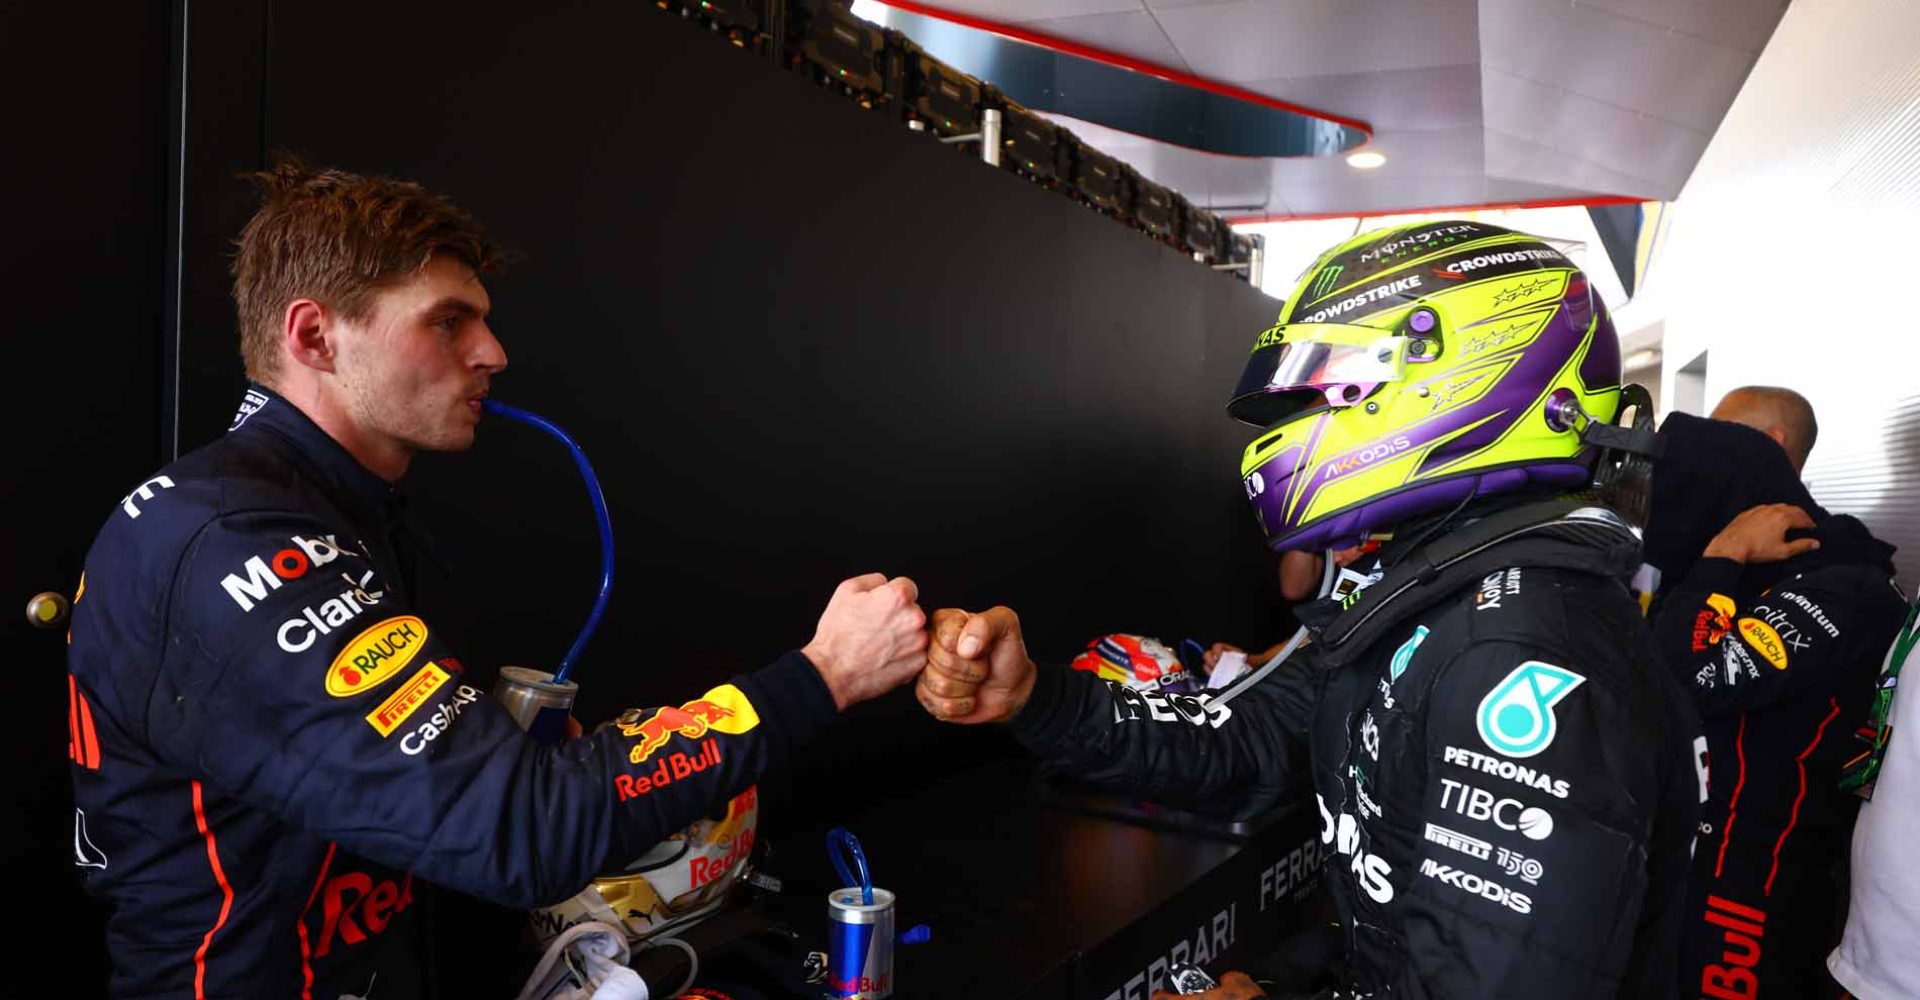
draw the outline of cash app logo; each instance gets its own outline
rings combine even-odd
[[[1482,699],[1476,717],[1479,734],[1488,747],[1505,756],[1517,758],[1533,757],[1551,745],[1558,729],[1553,708],[1584,682],[1584,676],[1561,667],[1539,661],[1528,661],[1515,668]]]

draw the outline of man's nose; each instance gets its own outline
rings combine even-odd
[[[472,349],[471,362],[474,366],[491,374],[503,370],[509,363],[503,347],[488,325],[482,322],[477,342]]]

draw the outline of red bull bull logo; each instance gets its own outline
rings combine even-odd
[[[1706,600],[1707,607],[1697,610],[1691,633],[1691,648],[1694,653],[1703,653],[1720,643],[1725,636],[1733,627],[1732,617],[1737,609],[1730,598],[1714,592]]]
[[[687,702],[678,707],[662,707],[640,721],[627,721],[640,713],[636,710],[616,723],[622,734],[637,741],[630,751],[629,762],[636,765],[644,762],[675,735],[698,741],[713,730],[725,733],[740,733],[752,728],[758,720],[738,690],[729,685],[709,692],[706,697]],[[726,704],[736,698],[750,719],[741,719],[741,709]],[[713,697],[729,691],[734,697]]]

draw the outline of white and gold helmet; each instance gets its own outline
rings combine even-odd
[[[750,787],[730,801],[723,816],[703,818],[659,844],[620,869],[595,878],[585,890],[560,903],[531,911],[532,926],[543,948],[569,927],[590,920],[624,928],[630,940],[635,943],[685,927],[714,911],[750,873],[750,858],[756,838],[758,818],[757,788]]]

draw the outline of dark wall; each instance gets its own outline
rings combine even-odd
[[[82,5],[0,4],[0,92],[7,93],[9,150],[0,157],[0,187],[8,193],[6,237],[0,240],[0,273],[6,300],[8,471],[0,485],[7,527],[0,535],[0,633],[6,668],[0,671],[0,703],[9,710],[1,738],[9,766],[9,818],[4,836],[6,869],[26,881],[15,890],[45,925],[74,929],[62,944],[71,969],[100,969],[104,951],[72,865],[74,819],[67,766],[67,692],[63,630],[30,630],[22,612],[30,596],[45,589],[73,594],[87,546],[120,497],[162,463],[160,412],[166,169],[168,4],[119,4],[110,18]]]
[[[804,642],[836,581],[870,569],[915,577],[927,606],[1009,604],[1021,612],[1036,653],[1062,659],[1103,630],[1268,642],[1278,633],[1271,572],[1237,481],[1238,451],[1248,437],[1221,412],[1241,357],[1278,304],[1090,211],[785,73],[650,5],[608,1],[493,14],[464,5],[352,2],[274,7],[263,61],[262,142],[326,164],[411,177],[453,196],[526,258],[489,285],[511,367],[495,385],[498,398],[548,415],[577,435],[604,478],[619,542],[619,576],[611,612],[580,668],[583,718],[602,718],[627,703],[677,701]],[[423,458],[408,485],[456,573],[448,619],[475,665],[553,665],[587,613],[596,577],[593,519],[564,452],[517,425],[492,425],[470,455]],[[796,787],[867,800],[1006,748],[999,736],[934,727],[903,692],[840,728],[770,793],[770,819],[817,803],[783,801]],[[197,314],[228,317],[186,329],[183,357],[230,360],[233,330],[210,255],[186,263]],[[222,430],[241,383],[232,360],[223,372],[189,371],[183,389],[183,438],[203,441]],[[209,200],[224,206],[233,172],[254,165],[195,154]]]
[[[462,6],[349,3],[276,8],[270,23],[263,142],[320,162],[414,177],[457,198],[526,259],[490,284],[511,362],[496,395],[552,416],[582,439],[606,480],[622,547],[614,613],[582,670],[590,698],[665,697],[804,641],[833,581],[873,567],[920,578],[928,604],[1007,602],[1024,611],[1036,648],[1062,655],[1101,629],[1263,637],[1266,572],[1236,480],[1242,433],[1220,410],[1245,345],[1274,311],[1274,302],[1066,200],[907,131],[647,6],[606,2],[495,17]],[[557,659],[592,597],[592,520],[563,453],[532,433],[497,425],[470,457],[424,459],[410,482],[483,614],[474,660],[539,663]],[[212,396],[185,436],[203,440],[222,429],[239,376],[189,377],[185,398]],[[231,356],[231,319],[189,330],[186,354]]]

